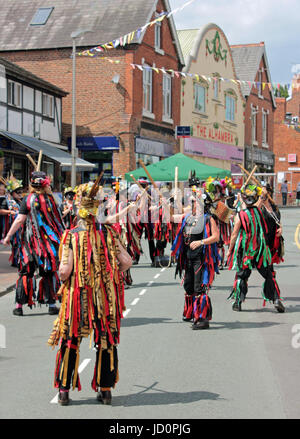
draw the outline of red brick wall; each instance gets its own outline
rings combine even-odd
[[[277,108],[275,112],[274,135],[275,172],[276,174],[279,172],[286,172],[285,176],[288,181],[288,188],[290,193],[288,198],[289,204],[293,204],[295,199],[297,183],[300,181],[300,171],[289,171],[288,168],[300,168],[300,132],[296,131],[293,127],[289,127],[283,123],[286,110],[286,100],[283,98],[276,98]],[[293,153],[296,154],[297,159],[296,163],[288,163],[288,155]],[[278,184],[276,189],[277,191],[277,202],[281,205],[281,196],[279,192],[282,185]],[[285,161],[280,161],[279,158],[285,158]]]
[[[157,54],[154,50],[154,26],[148,28],[142,44],[131,49],[118,49],[108,52],[107,57],[121,60],[120,64],[113,64],[98,57],[93,58],[81,56],[76,58],[76,89],[77,105],[76,110],[77,136],[118,136],[120,140],[120,151],[113,154],[113,169],[114,175],[120,175],[135,168],[134,136],[139,135],[173,144],[176,153],[179,149],[173,134],[168,133],[170,129],[174,130],[176,125],[180,125],[180,79],[175,76],[172,82],[172,103],[174,124],[170,125],[162,122],[162,86],[163,76],[161,72],[157,74],[153,71],[153,111],[156,117],[154,121],[142,117],[143,96],[142,73],[139,69],[133,70],[129,63],[141,64],[142,58],[152,66],[163,67],[167,69],[180,70],[179,63],[168,21],[165,18],[162,22],[162,47],[165,52],[164,56]],[[72,48],[66,49],[26,51],[12,52],[0,52],[1,56],[15,63],[68,92],[68,96],[63,99],[63,138],[65,142],[71,135],[72,105]],[[141,130],[140,124],[143,119],[156,127],[156,131],[150,130]],[[111,80],[115,74],[120,74],[120,80],[118,85],[113,84]],[[163,11],[163,4],[159,2],[157,8],[157,13]]]
[[[300,119],[300,75],[296,75],[293,79],[292,84],[292,98],[288,100],[287,101],[287,112],[292,113],[292,116],[298,116]]]
[[[251,92],[247,100],[245,112],[245,145],[252,145],[251,119],[251,106],[258,107],[257,122],[257,137],[258,147],[262,149],[262,109],[269,110],[268,121],[268,140],[269,150],[272,151],[273,149],[274,136],[273,132],[274,128],[274,109],[272,101],[272,98],[269,87],[266,85],[262,91],[262,95],[264,99],[259,98],[258,94],[258,90],[256,87],[252,86]],[[268,79],[265,71],[266,67],[263,57],[260,63],[259,69],[263,68],[264,70],[262,74],[262,82],[267,83]],[[254,82],[259,82],[259,78],[258,72]]]

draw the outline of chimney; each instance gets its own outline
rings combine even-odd
[[[277,107],[274,114],[274,122],[277,123],[282,123],[285,121],[286,115],[286,98],[283,98],[279,97],[281,98],[276,98],[276,105]]]

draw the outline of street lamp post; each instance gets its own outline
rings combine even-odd
[[[76,159],[77,155],[76,140],[76,39],[84,34],[93,31],[86,29],[84,30],[79,30],[72,33],[71,37],[73,41],[72,48],[72,121],[71,144],[72,164],[71,169],[71,186],[74,188],[76,185]]]

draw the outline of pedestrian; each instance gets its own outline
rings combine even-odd
[[[219,241],[219,232],[216,222],[210,214],[210,208],[212,201],[208,193],[204,193],[204,207],[203,205],[202,192],[199,187],[200,183],[196,177],[190,177],[189,184],[193,191],[193,195],[190,201],[191,205],[190,212],[179,215],[172,215],[173,221],[181,220],[180,228],[172,247],[172,256],[176,256],[177,263],[175,277],[178,273],[181,278],[184,271],[184,284],[185,296],[183,316],[183,321],[193,321],[192,330],[209,329],[209,321],[212,319],[212,305],[208,292],[214,279],[215,273],[219,273],[218,268],[219,257],[218,256],[217,242]]]
[[[287,180],[285,180],[284,183],[281,184],[281,190],[282,198],[282,202],[283,206],[286,206],[287,202],[288,188]]]
[[[19,272],[19,278],[16,284],[16,307],[13,311],[13,315],[22,316],[23,313],[22,305],[26,304],[31,308],[35,305],[36,293],[35,295],[36,285],[34,275],[37,269],[41,278],[39,282],[38,297],[38,303],[43,304],[45,303],[49,305],[49,314],[53,315],[58,313],[59,309],[55,305],[60,284],[59,279],[57,274],[59,261],[58,256],[58,250],[62,234],[64,230],[64,226],[62,218],[50,188],[50,180],[44,172],[34,171],[31,176],[30,185],[30,193],[23,198],[18,215],[12,225],[3,242],[6,245],[10,245],[10,241],[14,234],[22,227],[21,238]]]
[[[300,205],[300,180],[297,185],[296,192],[296,204],[297,206]]]
[[[92,389],[98,392],[97,400],[104,404],[111,404],[111,390],[118,381],[118,357],[117,346],[119,342],[121,318],[124,308],[124,286],[120,272],[127,269],[128,265],[119,266],[118,260],[125,251],[119,243],[117,234],[111,226],[97,223],[96,217],[100,201],[96,199],[99,188],[97,180],[94,184],[88,183],[79,186],[76,198],[76,205],[78,209],[78,221],[76,227],[65,232],[61,242],[59,275],[63,283],[59,292],[61,299],[61,309],[48,342],[53,347],[60,342],[60,346],[56,359],[54,386],[59,389],[59,403],[66,406],[69,402],[69,388],[81,390],[81,386],[78,371],[80,343],[84,337],[94,336],[94,343],[96,351],[96,359],[92,384]]]
[[[242,198],[247,208],[240,211],[235,217],[234,226],[227,257],[229,264],[229,269],[236,269],[237,271],[232,291],[229,297],[235,299],[232,308],[235,311],[242,311],[241,303],[245,301],[248,289],[248,280],[255,267],[265,280],[263,287],[263,297],[265,301],[273,302],[277,311],[282,313],[285,309],[282,303],[279,287],[276,281],[274,271],[272,265],[272,257],[270,249],[267,242],[267,225],[262,212],[256,205],[259,195],[261,195],[261,189],[254,185],[249,184],[242,189]]]

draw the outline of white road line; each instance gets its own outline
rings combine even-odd
[[[164,272],[166,269],[166,267],[165,267],[161,269],[161,272]]]
[[[142,296],[143,295],[146,293],[147,289],[144,289],[138,294]]]
[[[125,318],[131,310],[132,309],[126,309],[123,313],[123,317]]]
[[[133,306],[137,304],[140,299],[141,298],[135,298],[131,304]]]
[[[155,279],[157,279],[160,275],[160,273],[159,273],[155,275],[154,278]]]
[[[154,281],[149,281],[147,285],[147,286],[151,286]]]
[[[92,359],[86,359],[79,365],[78,369],[78,373],[80,373],[84,370],[91,360]],[[58,394],[59,396],[58,392],[55,397],[49,402],[52,404],[57,404],[58,402]]]

